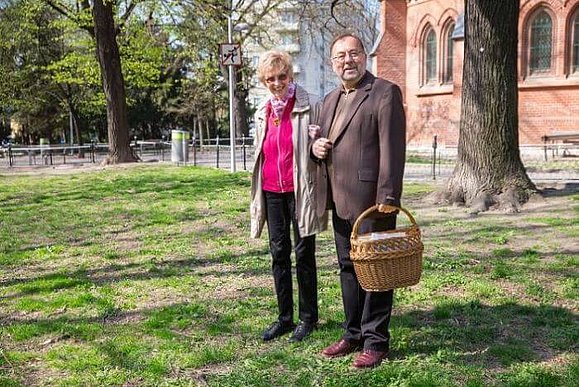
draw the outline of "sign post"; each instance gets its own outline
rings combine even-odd
[[[236,172],[236,162],[235,151],[236,139],[234,113],[234,90],[235,83],[234,70],[234,66],[239,66],[242,64],[241,45],[233,43],[232,34],[232,21],[231,16],[228,16],[228,43],[220,44],[220,59],[222,65],[228,66],[229,84],[229,119],[230,135],[231,163],[230,172]]]

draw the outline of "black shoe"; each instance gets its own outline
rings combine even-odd
[[[274,339],[293,330],[295,326],[294,323],[284,324],[278,320],[270,325],[270,327],[265,330],[262,337],[264,341],[269,341]]]
[[[316,325],[315,324],[311,324],[300,321],[299,323],[293,332],[293,333],[289,339],[289,342],[299,342],[312,333],[316,327]]]

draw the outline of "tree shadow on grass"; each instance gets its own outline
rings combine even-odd
[[[566,353],[577,352],[579,340],[579,319],[576,313],[566,309],[547,305],[533,306],[510,303],[494,306],[484,305],[476,301],[471,302],[450,301],[439,305],[428,311],[414,311],[393,317],[391,327],[393,342],[391,357],[395,359],[403,359],[411,355],[448,357],[451,361],[476,365],[486,368],[507,367],[515,363],[548,361]]]
[[[100,267],[92,268],[81,268],[70,271],[65,270],[27,277],[14,277],[0,281],[0,287],[18,286],[18,291],[12,292],[5,295],[0,295],[0,301],[39,294],[46,294],[61,290],[75,288],[81,286],[103,286],[111,283],[174,278],[196,275],[224,277],[226,282],[228,277],[237,277],[241,275],[249,277],[271,276],[271,260],[268,247],[260,247],[248,250],[242,253],[234,253],[227,251],[207,257],[193,257],[177,259],[155,259],[144,262],[134,263],[116,263],[112,262]],[[319,260],[317,267],[319,272],[328,271],[335,271],[337,267],[333,260]],[[292,255],[293,270],[295,271],[295,261]]]
[[[541,195],[546,198],[553,197],[558,197],[571,196],[579,194],[579,183],[573,182],[565,182],[557,184],[557,188],[550,187],[546,187],[541,189]]]
[[[449,274],[449,270],[456,270],[464,275],[486,275],[494,273],[501,278],[509,278],[515,276],[524,276],[531,278],[550,276],[554,279],[564,280],[577,278],[578,270],[569,262],[558,263],[552,260],[548,261],[544,258],[556,256],[568,257],[569,261],[579,253],[575,250],[569,250],[565,249],[539,252],[533,249],[522,249],[498,248],[488,252],[458,252],[454,250],[439,252],[427,248],[423,260],[423,275]]]
[[[87,362],[82,371],[92,375],[103,367],[118,367],[131,374],[142,372],[164,376],[171,365],[154,355],[159,347],[178,353],[184,351],[191,354],[192,362],[185,366],[189,370],[217,363],[242,364],[244,358],[254,356],[255,349],[244,350],[244,343],[255,341],[260,329],[251,316],[258,316],[264,312],[263,302],[256,300],[231,312],[231,307],[237,305],[234,299],[227,306],[218,300],[208,305],[206,301],[199,300],[130,311],[114,311],[94,317],[62,316],[24,319],[20,317],[0,319],[0,330],[10,334],[10,347],[19,346],[39,352],[54,351],[64,363],[60,367],[65,367],[71,347],[78,348],[76,362]],[[483,305],[477,302],[450,301],[429,310],[417,310],[394,315],[391,324],[391,360],[403,362],[408,359],[431,358],[434,362],[473,366],[489,370],[501,370],[517,364],[549,362],[567,353],[576,353],[579,334],[577,315],[566,309],[549,306],[530,306],[511,303],[495,306]],[[342,332],[341,322],[331,319],[320,326],[318,335],[339,337]],[[294,350],[319,352],[326,343],[319,342],[320,348],[304,347]],[[83,355],[84,351],[103,360],[96,365],[91,363],[91,358]],[[239,349],[233,359],[230,348],[233,344]],[[270,351],[268,344],[264,344],[264,351]]]
[[[27,351],[52,352],[53,367],[73,370],[77,373],[98,374],[103,368],[117,367],[126,371],[130,375],[141,372],[152,374],[163,375],[174,366],[163,356],[155,353],[171,350],[175,353],[188,352],[199,363],[194,366],[202,366],[213,361],[219,361],[220,347],[228,347],[228,343],[221,343],[215,332],[236,332],[237,321],[231,318],[223,317],[217,312],[208,309],[206,302],[178,303],[156,308],[147,308],[130,311],[110,311],[102,315],[89,317],[65,316],[24,318],[20,317],[0,318],[0,343],[13,351],[21,347]],[[23,357],[14,363],[22,362],[18,369],[26,369],[27,357]],[[216,338],[211,345],[204,346],[205,339]],[[206,356],[207,352],[216,358]],[[38,358],[33,361],[38,364]],[[70,363],[75,363],[71,369]]]
[[[550,223],[557,222],[555,226],[571,226],[577,223],[570,213],[568,218],[562,218],[559,214],[554,213],[549,216],[541,213],[540,217],[534,216],[535,213],[558,208],[553,206],[534,209],[515,214],[493,213],[485,213],[475,216],[471,216],[467,213],[453,214],[443,213],[439,216],[435,218],[420,219],[420,213],[415,215],[418,226],[425,232],[432,228],[436,228],[436,236],[440,238],[450,236],[473,235],[479,232],[491,231],[500,232],[511,232],[515,231],[519,234],[523,232],[531,232],[542,233],[543,229],[548,230],[554,226]],[[566,221],[568,223],[560,223]]]
[[[550,216],[559,218],[561,214],[567,213],[571,221],[573,213],[569,212],[569,206],[558,201],[550,201],[549,198],[579,195],[579,183],[567,183],[564,188],[545,188],[542,192],[543,199],[538,199],[533,206],[529,202],[522,206],[521,211],[516,213],[510,214],[499,211],[493,210],[475,215],[469,213],[466,207],[458,207],[440,204],[441,205],[433,204],[427,199],[423,197],[415,198],[410,198],[407,202],[407,208],[413,213],[419,227],[425,229],[437,226],[445,226],[445,223],[452,222],[459,222],[461,228],[466,227],[470,228],[468,224],[479,222],[486,224],[490,222],[498,222],[498,227],[507,223],[515,223],[508,226],[515,229],[533,227],[550,227],[546,225],[537,226],[535,221],[532,219],[534,214],[540,213],[541,217],[548,218],[544,213],[553,212]],[[459,231],[459,227],[451,227],[452,231]],[[433,210],[438,212],[433,214]],[[404,218],[399,216],[400,219]]]
[[[114,341],[116,336],[136,337],[140,335],[171,341],[180,338],[184,339],[194,337],[200,340],[214,336],[218,339],[222,334],[231,333],[243,336],[239,315],[250,319],[260,311],[247,312],[239,308],[232,310],[223,305],[223,300],[215,300],[211,301],[198,299],[187,302],[180,302],[157,307],[146,307],[132,310],[104,309],[91,316],[83,317],[76,315],[50,315],[39,317],[34,314],[27,316],[0,316],[0,329],[9,333],[9,337],[17,343],[48,335],[54,336],[39,345],[48,346],[60,341],[68,340],[86,343],[93,341],[100,343],[109,339]],[[262,304],[254,301],[249,309],[261,308]]]
[[[135,263],[112,263],[96,268],[81,268],[76,270],[53,272],[39,276],[21,277],[15,277],[0,281],[0,287],[19,285],[20,291],[4,296],[0,296],[0,300],[16,298],[23,296],[56,291],[62,289],[72,288],[80,285],[93,284],[100,286],[121,281],[138,281],[162,278],[180,277],[197,274],[202,269],[204,275],[222,275],[245,274],[249,276],[258,276],[270,274],[269,260],[267,264],[253,264],[249,267],[237,267],[242,261],[250,261],[269,253],[266,248],[256,248],[240,253],[232,253],[227,251],[220,254],[216,254],[211,257],[192,257],[179,259],[157,260]],[[231,270],[223,271],[223,265],[231,265]],[[215,270],[210,269],[215,266]]]
[[[18,290],[4,295],[0,295],[0,301],[18,299],[22,297],[47,294],[67,289],[72,289],[80,287],[103,286],[121,281],[125,282],[175,278],[200,274],[201,269],[203,277],[224,277],[223,285],[227,286],[227,278],[237,281],[240,275],[247,277],[271,277],[271,262],[268,248],[255,248],[240,254],[232,254],[226,253],[221,256],[206,258],[195,257],[134,263],[113,263],[97,268],[82,268],[72,271],[59,271],[31,277],[15,277],[5,280],[0,280],[0,287],[18,286]],[[326,260],[318,263],[318,272],[335,271],[337,267],[333,261]],[[243,261],[251,263],[251,267],[240,265]],[[256,259],[262,261],[256,263]]]

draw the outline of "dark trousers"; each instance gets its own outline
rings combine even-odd
[[[389,325],[393,300],[393,290],[382,292],[367,292],[361,288],[355,273],[354,267],[350,257],[350,237],[354,222],[340,218],[334,208],[332,217],[335,240],[340,270],[340,278],[345,317],[345,332],[342,338],[349,341],[364,341],[364,348],[379,351],[389,351]],[[365,233],[372,231],[383,231],[395,228],[396,220],[395,215],[379,219],[366,219],[361,225],[358,232]]]
[[[317,275],[315,256],[315,235],[300,238],[296,214],[294,193],[274,193],[265,191],[265,195],[270,249],[272,257],[272,269],[279,310],[279,321],[285,324],[293,323],[293,299],[291,261],[291,249],[290,224],[292,225],[295,243],[294,248],[295,252],[299,302],[299,319],[304,322],[312,324],[318,322]]]

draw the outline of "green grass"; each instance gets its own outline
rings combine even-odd
[[[260,341],[260,333],[277,315],[266,236],[259,240],[248,239],[250,175],[201,168],[164,165],[137,165],[61,175],[0,175],[0,386],[50,385],[63,386],[88,385],[343,386],[579,386],[578,325],[579,257],[569,246],[579,228],[576,218],[579,194],[548,199],[544,211],[533,209],[512,216],[489,212],[473,218],[456,207],[433,208],[425,203],[424,196],[436,188],[429,184],[405,184],[403,203],[415,216],[423,232],[425,248],[422,280],[417,286],[396,291],[391,328],[391,359],[373,371],[356,371],[351,366],[353,356],[331,360],[319,356],[320,350],[340,337],[343,316],[337,266],[331,230],[317,236],[320,326],[304,343],[289,344],[285,338],[268,343]]]

